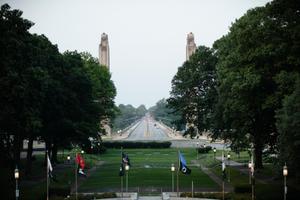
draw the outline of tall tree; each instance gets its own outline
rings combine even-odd
[[[170,107],[181,114],[184,121],[190,125],[190,130],[194,130],[203,131],[210,130],[212,121],[212,116],[216,99],[217,92],[216,91],[216,70],[215,68],[217,60],[214,55],[212,50],[204,46],[200,46],[196,51],[190,58],[190,60],[185,62],[182,66],[178,68],[178,72],[174,77],[172,81],[172,87],[171,96],[168,100]],[[189,131],[186,133],[190,133],[192,138],[196,135],[197,131]]]
[[[223,129],[222,133],[225,138],[235,139],[237,141],[245,140],[245,136],[250,135],[250,141],[254,144],[256,163],[256,167],[262,167],[262,150],[267,144],[274,145],[276,141],[277,131],[275,124],[275,111],[281,107],[281,101],[284,95],[278,91],[278,80],[283,80],[277,77],[284,73],[294,72],[299,70],[299,58],[295,52],[299,51],[299,34],[296,30],[299,29],[299,11],[299,5],[294,1],[276,1],[276,0],[264,6],[250,10],[233,24],[228,34],[215,42],[214,46],[218,60],[217,68],[219,84],[218,90],[219,94],[218,113],[218,121],[222,121],[215,128]],[[287,94],[289,90],[287,90],[283,93]]]

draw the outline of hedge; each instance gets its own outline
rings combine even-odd
[[[122,148],[120,147],[127,148],[170,148],[170,147],[172,143],[168,141],[162,142],[156,142],[152,141],[148,142],[125,141],[121,141],[107,142],[108,141],[104,142],[101,144],[107,148]]]
[[[207,146],[203,147],[205,146],[199,146],[201,147],[197,148],[198,153],[208,153],[211,149],[212,151],[212,147],[211,146]]]

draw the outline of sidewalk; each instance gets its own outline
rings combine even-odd
[[[222,190],[223,180],[212,172],[208,168],[201,164],[200,160],[192,160],[191,162],[196,166],[201,168],[202,171],[206,174],[215,182],[219,185]],[[229,184],[230,183],[225,182],[225,186],[224,188],[225,192],[232,192],[234,188]]]

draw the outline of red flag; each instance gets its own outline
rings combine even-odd
[[[76,157],[76,162],[80,167],[82,170],[84,169],[85,165],[85,163],[82,156],[79,154],[77,154]]]

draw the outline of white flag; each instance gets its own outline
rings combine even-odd
[[[51,162],[48,155],[47,156],[47,167],[49,171],[48,173],[52,172],[53,170]]]

